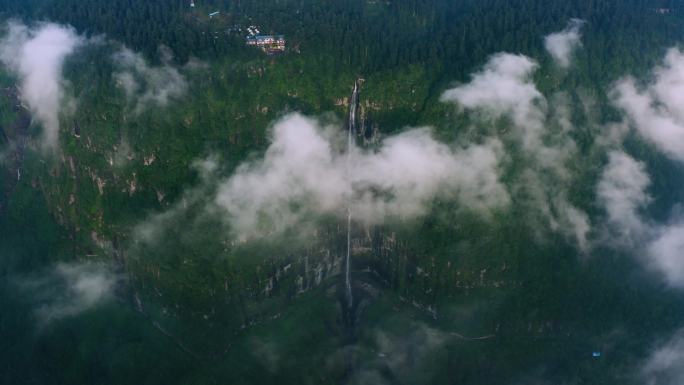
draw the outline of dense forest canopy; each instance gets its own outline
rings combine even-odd
[[[242,36],[232,29],[236,26],[260,25],[264,31],[286,34],[291,46],[305,54],[317,56],[330,55],[338,65],[364,73],[416,63],[442,66],[463,76],[493,51],[509,51],[535,55],[544,51],[540,36],[561,28],[570,18],[580,18],[587,21],[588,34],[594,32],[602,37],[588,42],[590,54],[632,60],[640,58],[636,52],[674,42],[679,36],[680,2],[636,0],[620,1],[576,1],[547,3],[534,0],[507,1],[491,0],[372,1],[360,0],[338,1],[294,0],[272,1],[198,1],[196,7],[191,8],[188,1],[103,1],[33,0],[25,2],[4,1],[0,6],[6,16],[65,22],[88,34],[105,34],[153,56],[160,44],[170,47],[182,61],[193,55],[203,58],[238,57],[245,54]],[[206,14],[215,10],[222,12],[218,18],[209,19]],[[597,69],[600,76],[610,73],[615,67]],[[669,9],[667,14],[657,13],[657,9]],[[643,44],[635,48],[630,43]]]

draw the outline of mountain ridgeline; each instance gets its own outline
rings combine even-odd
[[[0,383],[7,384],[554,384],[675,384],[669,374],[644,379],[653,345],[676,333],[684,322],[681,292],[661,280],[612,232],[611,206],[603,204],[606,174],[618,148],[639,160],[632,173],[648,172],[644,196],[623,194],[641,205],[628,219],[647,217],[652,223],[670,222],[684,198],[682,166],[628,128],[617,85],[633,78],[639,97],[672,64],[662,64],[684,40],[684,2],[672,0],[394,0],[194,0],[55,0],[0,1],[0,17],[6,25],[0,45],[0,231]],[[249,26],[287,39],[285,53],[270,56],[244,43]],[[32,54],[57,41],[69,42],[63,54],[48,49],[31,67]],[[33,74],[53,59],[60,64],[32,84]],[[660,233],[652,225],[633,228],[633,234]],[[547,37],[555,33],[564,45],[555,51]],[[52,122],[56,139],[45,144]],[[59,38],[40,40],[46,30]]]

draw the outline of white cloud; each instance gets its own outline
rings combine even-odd
[[[41,325],[45,325],[53,321],[79,314],[94,307],[111,298],[117,279],[106,267],[94,264],[70,264],[60,263],[47,273],[36,278],[26,279],[20,282],[21,286],[31,292],[41,304],[37,307],[36,314]]]
[[[605,172],[599,187],[599,195],[608,214],[609,222],[617,231],[618,239],[622,241],[622,245],[636,245],[644,263],[650,268],[663,276],[664,280],[673,287],[684,287],[684,237],[683,218],[675,216],[670,224],[656,224],[648,221],[639,211],[651,201],[645,190],[650,182],[643,165],[624,155],[611,155],[611,161]],[[615,104],[626,112],[628,122],[644,138],[669,157],[678,161],[684,161],[684,55],[679,49],[673,48],[668,51],[662,64],[653,70],[650,82],[640,86],[635,79],[628,77],[619,81],[613,89],[613,99]]]
[[[613,94],[616,105],[625,111],[630,121],[636,128],[639,134],[673,159],[684,161],[684,54],[678,49],[674,48],[669,50],[662,65],[653,71],[654,82],[644,87],[638,87],[635,80],[629,77],[620,80],[615,87]]]
[[[591,228],[588,216],[568,201],[563,187],[569,183],[571,176],[566,165],[576,153],[576,143],[567,135],[573,128],[568,117],[567,99],[560,94],[552,100],[553,113],[549,119],[547,115],[549,104],[534,83],[532,77],[539,64],[525,56],[502,53],[493,55],[481,71],[473,75],[470,82],[446,91],[440,99],[454,103],[459,107],[478,112],[485,121],[507,117],[511,119],[512,128],[499,135],[504,143],[523,150],[517,154],[526,157],[525,165],[526,169],[518,179],[515,191],[532,199],[532,203],[553,231],[559,231],[576,240],[579,247],[583,249],[587,247],[586,237]]]
[[[465,148],[452,148],[433,139],[428,129],[415,129],[387,139],[377,151],[367,151],[353,148],[347,154],[336,150],[336,144],[345,143],[338,130],[320,127],[316,121],[294,114],[281,119],[273,128],[273,141],[263,159],[241,165],[233,176],[219,185],[216,204],[227,212],[233,229],[243,237],[255,236],[265,232],[278,231],[300,224],[311,214],[343,214],[350,202],[355,220],[371,223],[381,222],[389,217],[411,218],[425,214],[432,200],[439,197],[457,199],[468,209],[484,212],[508,205],[509,196],[499,181],[498,159],[501,154],[501,144],[495,140]]]
[[[572,128],[568,118],[567,98],[557,95],[552,106],[556,121],[547,121],[548,102],[533,82],[532,77],[538,66],[535,61],[525,56],[502,53],[492,56],[482,70],[472,76],[471,82],[445,91],[441,99],[466,109],[481,112],[484,118],[492,118],[511,117],[514,131],[511,136],[523,145],[523,150],[536,158],[542,168],[554,168],[557,173],[564,174],[562,163],[567,160],[575,149],[575,144],[567,135]],[[550,128],[552,124],[559,125],[562,131],[555,136]],[[553,144],[545,143],[545,139],[552,139]]]
[[[649,227],[640,214],[640,210],[644,209],[651,199],[646,190],[650,184],[650,180],[643,163],[637,161],[622,151],[611,151],[609,155],[609,162],[604,169],[597,187],[597,194],[599,202],[605,209],[607,214],[607,222],[611,228],[612,240],[623,246],[632,245],[644,239],[647,234]]]
[[[7,30],[7,34],[0,42],[0,61],[19,77],[20,83],[19,87],[21,100],[26,103],[33,115],[42,125],[44,130],[42,141],[44,148],[53,148],[57,146],[59,134],[59,120],[60,112],[68,102],[64,91],[65,81],[62,76],[62,69],[65,58],[74,52],[77,47],[83,44],[85,40],[76,33],[73,28],[50,23],[40,24],[33,28],[14,22],[9,22]]]
[[[556,202],[556,206],[560,212],[560,217],[563,222],[561,225],[565,234],[566,234],[576,241],[580,249],[584,251],[588,250],[588,235],[591,230],[591,224],[588,215],[584,212],[571,205],[566,199],[560,199]]]
[[[150,66],[142,55],[127,48],[122,48],[112,58],[121,70],[113,74],[118,86],[123,89],[128,99],[134,106],[135,113],[140,113],[147,108],[152,106],[165,107],[172,101],[181,98],[187,90],[188,86],[187,80],[176,67],[171,64],[171,53],[165,49],[161,49],[162,66]],[[199,64],[191,64],[195,66]]]
[[[453,195],[470,208],[485,213],[489,208],[502,206],[508,204],[508,195],[498,179],[498,163],[503,150],[500,142],[491,140],[482,145],[475,145],[455,150],[433,139],[428,129],[415,129],[388,139],[383,143],[383,147],[377,152],[360,154],[354,158],[353,172],[350,179],[361,211],[368,215],[367,221],[388,215],[398,215],[404,217],[413,217],[424,214],[427,205],[431,199],[441,195]],[[390,199],[373,194],[372,191],[382,191],[391,195]]]
[[[512,117],[515,124],[520,127],[527,127],[531,121],[534,125],[528,129],[531,135],[525,137],[525,143],[526,147],[536,146],[539,135],[540,126],[543,116],[538,104],[544,100],[543,96],[538,90],[530,78],[539,65],[535,61],[525,56],[502,53],[492,56],[481,72],[474,74],[470,83],[445,91],[441,97],[442,101],[454,102],[467,109],[481,110],[497,118],[507,115]]]
[[[662,276],[670,286],[684,288],[684,225],[680,220],[670,224],[656,224],[648,220],[642,212],[652,200],[647,191],[651,181],[643,163],[637,161],[625,153],[613,150],[609,155],[609,162],[603,172],[597,187],[597,195],[599,203],[607,212],[608,233],[606,242],[611,246],[628,249],[634,252],[649,269]]]
[[[577,19],[572,19],[563,31],[551,34],[545,37],[544,43],[546,49],[560,67],[565,68],[570,66],[572,55],[575,49],[581,46],[581,35],[580,31],[584,21]]]

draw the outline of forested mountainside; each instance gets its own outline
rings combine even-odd
[[[464,77],[494,51],[520,52],[535,55],[543,53],[542,36],[553,30],[561,29],[569,19],[579,17],[586,21],[586,30],[598,34],[597,38],[585,42],[589,50],[584,54],[594,61],[593,75],[602,80],[626,63],[645,60],[639,52],[672,42],[679,38],[678,20],[681,4],[675,1],[659,0],[542,2],[531,0],[522,0],[514,2],[494,0],[476,1],[337,1],[203,1],[190,8],[190,0],[140,2],[120,0],[108,1],[32,0],[21,2],[3,1],[2,8],[5,16],[54,21],[69,24],[89,35],[104,34],[154,58],[160,44],[170,47],[181,62],[192,56],[203,58],[237,60],[252,57],[244,47],[244,35],[238,30],[252,24],[261,26],[261,31],[286,34],[292,50],[304,55],[333,60],[337,69],[365,73],[414,64],[429,64],[449,74]],[[211,18],[207,15],[213,11],[220,11],[220,15]]]
[[[9,384],[162,383],[195,384],[677,384],[684,380],[677,362],[684,355],[680,329],[684,325],[681,208],[684,197],[682,120],[684,15],[681,1],[320,0],[150,1],[0,0],[3,35],[0,45],[0,166],[0,304],[0,382]],[[270,55],[245,43],[253,27],[265,35],[285,35],[285,52]]]

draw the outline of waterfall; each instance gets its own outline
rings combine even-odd
[[[348,137],[347,160],[347,173],[349,178],[351,172],[350,168],[351,164],[351,153],[354,143],[354,137],[356,130],[356,118],[358,102],[359,82],[358,79],[354,85],[352,96],[350,102],[348,122]],[[347,302],[347,306],[351,309],[353,302],[353,298],[351,282],[351,239],[352,205],[351,196],[347,205],[347,245],[345,265],[345,283]]]

